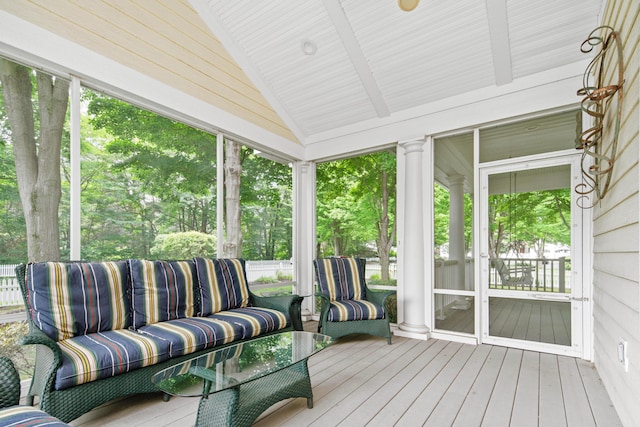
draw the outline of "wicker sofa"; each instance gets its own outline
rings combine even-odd
[[[33,404],[34,395],[40,397],[40,409],[67,423],[103,403],[122,396],[159,391],[150,379],[153,374],[174,364],[203,353],[214,347],[218,348],[242,340],[293,329],[291,318],[299,311],[299,296],[259,297],[250,292],[247,285],[245,263],[240,259],[217,259],[196,258],[186,261],[152,261],[135,259],[109,262],[53,262],[24,264],[15,268],[27,309],[30,331],[21,343],[36,345],[36,365],[26,403]]]

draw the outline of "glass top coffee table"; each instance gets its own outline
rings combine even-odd
[[[250,426],[259,415],[276,402],[293,397],[307,397],[307,407],[313,408],[313,398],[307,364],[308,358],[330,345],[333,341],[329,336],[308,332],[290,331],[242,342],[216,350],[183,362],[156,373],[152,378],[152,382],[165,392],[172,395],[181,396],[201,397],[195,426]]]

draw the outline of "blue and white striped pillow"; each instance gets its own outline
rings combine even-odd
[[[320,292],[329,297],[330,301],[351,300],[357,300],[366,299],[365,290],[364,274],[365,260],[360,258],[334,257],[335,258],[318,259],[314,260],[314,264]]]
[[[129,263],[132,286],[132,320],[133,328],[137,329],[143,326],[169,320],[194,316],[194,306],[195,302],[194,283],[196,277],[195,272],[195,266],[193,261],[154,261],[131,259]]]
[[[30,316],[37,327],[54,340],[60,341],[71,337],[109,330],[127,328],[130,324],[130,305],[127,293],[128,279],[128,269],[125,261],[112,262],[52,262],[32,263],[27,266],[25,279]]]
[[[196,267],[198,279],[198,289],[200,300],[201,316],[207,316],[222,311],[237,308],[247,307],[249,302],[249,293],[245,269],[245,261],[242,259],[217,259],[195,258]]]

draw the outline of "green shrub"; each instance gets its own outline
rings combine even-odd
[[[276,274],[277,280],[280,281],[291,281],[293,280],[293,276],[290,274],[285,274],[284,272],[280,271],[279,270]]]
[[[10,358],[20,373],[21,378],[30,378],[33,373],[35,349],[31,346],[23,346],[19,344],[19,339],[28,333],[28,324],[24,322],[15,322],[0,324],[0,355]]]
[[[277,283],[278,281],[279,280],[275,278],[270,276],[262,276],[253,281],[256,283]]]
[[[157,235],[153,246],[149,252],[155,257],[162,259],[185,260],[198,256],[205,257],[214,257],[216,253],[216,241],[215,236],[194,231],[178,233],[164,234]]]

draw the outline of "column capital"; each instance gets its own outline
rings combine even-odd
[[[452,185],[460,184],[464,184],[465,179],[464,175],[457,174],[453,174],[451,175],[447,175],[447,179],[449,184]]]
[[[397,142],[399,146],[405,149],[405,153],[415,152],[419,152],[423,151],[423,147],[427,140],[427,136],[423,136],[400,141]]]

